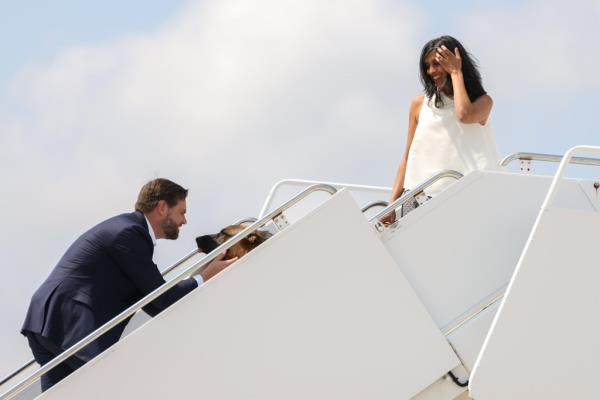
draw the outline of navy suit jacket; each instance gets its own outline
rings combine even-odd
[[[25,334],[32,332],[40,334],[65,350],[155,289],[165,282],[158,268],[152,260],[154,248],[145,217],[140,211],[116,216],[97,225],[79,237],[69,248],[33,296],[21,332]],[[176,285],[153,302],[144,307],[144,311],[153,316],[198,286],[194,278],[189,278]],[[86,361],[118,341],[128,320],[126,320],[99,338],[79,353]]]

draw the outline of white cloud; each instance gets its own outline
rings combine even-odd
[[[191,188],[189,202],[189,224],[178,241],[159,244],[156,260],[163,266],[191,249],[195,235],[214,230],[234,220],[256,214],[271,185],[285,177],[390,185],[403,147],[409,99],[419,91],[416,65],[428,19],[407,2],[342,0],[328,1],[195,1],[154,33],[130,36],[97,45],[65,48],[51,63],[24,70],[10,95],[4,94],[0,115],[0,166],[4,173],[0,207],[5,210],[4,227],[0,234],[3,252],[0,289],[3,323],[0,329],[1,349],[23,349],[0,359],[0,376],[29,356],[24,340],[15,335],[32,292],[74,238],[99,220],[130,209],[141,184],[156,176],[167,176]],[[546,115],[570,112],[581,122],[581,99],[598,89],[599,79],[593,69],[599,59],[594,46],[600,11],[598,2],[574,1],[567,4],[534,1],[517,5],[482,5],[464,11],[456,21],[448,21],[449,29],[481,60],[484,83],[496,101],[493,115],[500,147],[512,150],[547,150],[539,146],[551,144],[559,135],[553,125],[570,121],[562,116],[551,121]],[[577,130],[569,132],[568,144],[587,141]]]
[[[6,179],[0,204],[8,213],[0,239],[5,245],[2,288],[3,304],[15,304],[3,317],[4,344],[17,346],[16,332],[32,292],[75,236],[101,219],[130,209],[141,184],[156,176],[167,176],[191,188],[189,203],[189,224],[180,240],[159,246],[158,264],[174,260],[193,245],[192,237],[257,212],[271,185],[281,178],[293,177],[389,185],[401,149],[407,99],[418,89],[415,75],[416,33],[422,18],[410,7],[385,1],[254,1],[196,1],[155,33],[122,38],[113,42],[64,49],[50,64],[30,68],[21,74],[11,99],[23,112],[0,119],[1,168],[11,172]],[[2,359],[0,375],[19,362]]]
[[[600,76],[592,71],[600,61],[600,55],[595,49],[595,38],[600,35],[600,5],[599,1],[575,0],[570,2],[530,0],[525,2],[491,3],[478,3],[463,12],[457,11],[453,32],[480,61],[484,86],[494,99],[494,108],[491,121],[495,129],[500,152],[504,155],[518,151],[561,154],[576,144],[598,144],[595,113],[596,93],[600,87]],[[535,165],[537,172],[553,173],[555,165]]]
[[[494,6],[483,8],[464,19],[466,23],[462,35],[469,38],[472,48],[478,49],[476,53],[484,63],[486,75],[493,84],[494,90],[511,99],[522,99],[535,93],[554,94],[558,97],[562,93],[573,93],[579,91],[592,91],[600,89],[600,76],[592,70],[600,61],[600,55],[596,50],[596,39],[598,35],[600,16],[600,5],[599,1],[575,0],[567,3],[556,0],[546,1],[534,0],[512,5],[498,3]]]

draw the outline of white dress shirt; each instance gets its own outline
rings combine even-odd
[[[150,234],[153,245],[154,246],[156,246],[157,242],[157,240],[152,226],[147,218],[145,214],[144,215],[149,229],[149,234]],[[200,274],[196,274],[192,276],[196,281],[199,287],[201,285],[205,282]]]

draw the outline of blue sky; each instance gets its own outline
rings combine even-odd
[[[377,0],[317,1],[265,0],[137,1],[91,3],[71,1],[5,3],[0,21],[0,47],[4,52],[0,69],[0,166],[5,174],[0,207],[8,211],[4,225],[12,228],[0,232],[4,262],[0,270],[5,279],[0,285],[0,376],[30,356],[24,340],[17,333],[30,296],[71,241],[85,229],[111,215],[129,210],[141,184],[157,176],[166,176],[190,187],[189,222],[178,241],[159,244],[156,260],[161,267],[188,251],[195,235],[216,230],[236,219],[256,215],[271,186],[283,177],[390,186],[404,145],[409,100],[420,92],[416,68],[420,47],[430,38],[444,34],[454,34],[480,61],[484,85],[496,102],[491,118],[501,155],[520,150],[559,154],[577,144],[600,144],[596,126],[596,93],[600,87],[600,77],[594,69],[600,58],[593,38],[600,36],[600,3],[581,0],[571,1],[477,2],[473,1],[433,2]],[[588,168],[580,172],[587,177],[599,174]],[[555,166],[541,167],[549,173]]]
[[[17,2],[5,2],[0,20],[0,47],[4,52],[3,61],[0,65],[0,78],[3,83],[10,79],[14,73],[27,64],[49,62],[63,47],[71,45],[91,44],[112,39],[128,33],[146,32],[158,29],[161,23],[181,7],[184,1],[151,1],[133,0],[124,2],[109,0],[101,2],[88,2],[59,0],[51,2],[24,0]]]

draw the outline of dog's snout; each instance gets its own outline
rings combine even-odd
[[[204,253],[207,254],[211,252],[219,246],[219,244],[213,239],[211,235],[204,235],[196,238],[196,243],[199,250]]]

